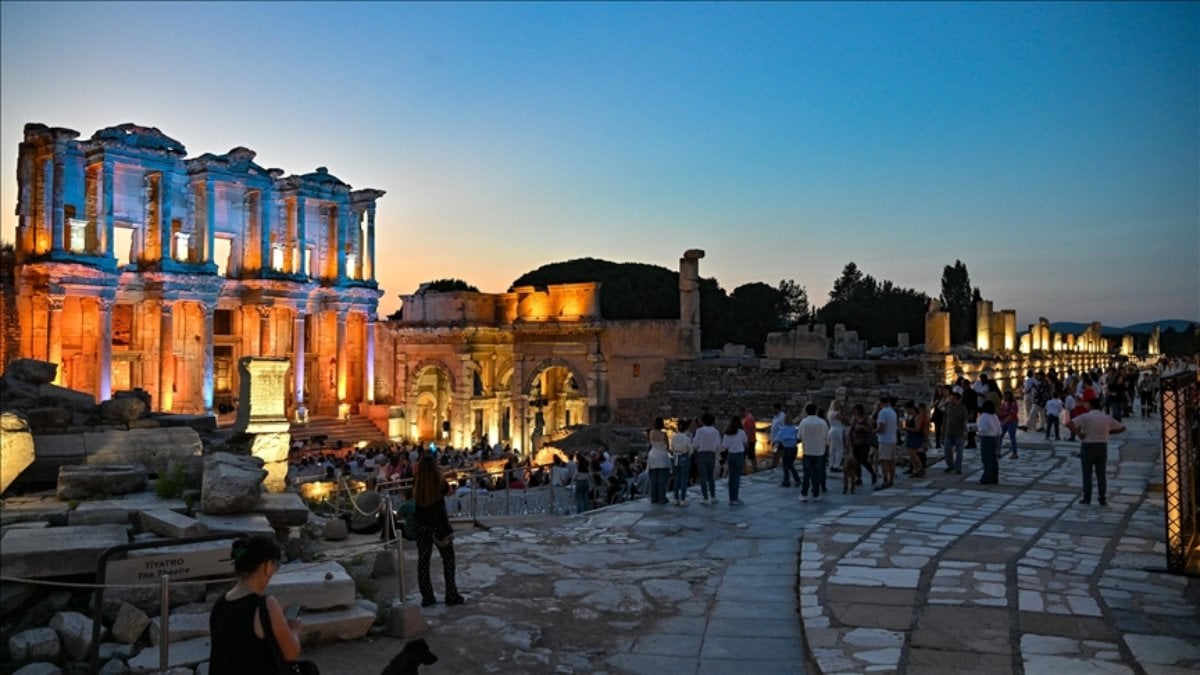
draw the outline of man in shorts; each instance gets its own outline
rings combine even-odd
[[[898,418],[889,396],[882,396],[879,401],[880,407],[876,420],[876,431],[878,446],[878,458],[883,476],[883,482],[879,489],[885,489],[894,486],[895,470],[895,461],[898,433]]]

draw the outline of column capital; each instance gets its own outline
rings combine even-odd
[[[59,295],[49,295],[47,299],[50,311],[58,312],[63,310],[65,302],[65,296]]]
[[[270,318],[274,308],[272,305],[260,305],[255,305],[255,309],[258,313],[262,319],[266,319]]]
[[[96,299],[97,305],[100,311],[105,312],[110,312],[113,306],[116,304],[115,299],[100,297]]]
[[[215,304],[203,303],[197,303],[205,320],[208,320],[213,318],[217,308]]]
[[[163,313],[171,313],[174,307],[175,301],[164,298],[157,298],[149,301],[154,305]]]

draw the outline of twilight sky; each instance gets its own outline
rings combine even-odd
[[[942,267],[960,257],[996,309],[1015,307],[1020,327],[1041,317],[1119,325],[1164,318],[1200,320],[1200,4],[835,4],[720,4],[64,3],[2,2],[0,14],[0,235],[10,242],[15,233],[16,155],[26,121],[76,128],[86,138],[99,128],[130,121],[158,128],[186,145],[190,156],[244,145],[258,152],[258,163],[301,174],[321,165],[356,188],[384,188],[377,219],[382,315],[425,280],[457,276],[493,293],[540,264],[586,256],[675,267],[687,247],[708,251],[700,270],[730,290],[745,282],[796,279],[819,306],[848,260],[874,276],[938,295]]]

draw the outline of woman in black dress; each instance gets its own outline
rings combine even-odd
[[[274,597],[265,595],[264,591],[279,567],[282,550],[271,538],[256,535],[235,540],[231,552],[235,571],[239,579],[235,586],[216,600],[210,615],[211,650],[210,659],[210,672],[234,675],[258,675],[280,671],[280,667],[272,648],[271,642],[278,646],[279,656],[286,662],[296,661],[300,653],[300,619],[286,619],[281,605]]]
[[[449,522],[444,499],[446,492],[445,483],[436,461],[432,455],[425,455],[418,463],[413,490],[416,505],[414,517],[416,538],[418,550],[418,582],[422,598],[422,606],[427,607],[437,603],[430,576],[431,550],[436,546],[442,559],[445,584],[445,604],[450,605],[462,604],[465,600],[457,591],[455,576],[456,572],[453,542],[453,530]]]

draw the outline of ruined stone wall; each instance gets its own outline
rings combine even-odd
[[[20,357],[21,347],[21,325],[18,312],[15,267],[15,251],[9,244],[0,248],[0,371],[6,370],[9,363]]]
[[[642,397],[649,395],[652,384],[663,380],[666,375],[667,365],[678,357],[680,322],[675,320],[632,321],[607,322],[600,336],[601,350],[608,367],[608,396],[605,402],[611,407],[622,399]]]
[[[733,414],[744,404],[758,419],[770,419],[775,402],[783,403],[790,415],[797,415],[808,401],[813,401],[826,408],[834,398],[849,403],[873,404],[884,393],[907,399],[927,400],[937,373],[921,359],[871,360],[827,360],[705,359],[694,361],[679,361],[668,364],[664,380],[653,385],[647,397],[621,399],[614,415],[615,422],[633,425],[645,425],[657,416],[674,417],[696,415],[707,409],[719,418]]]

